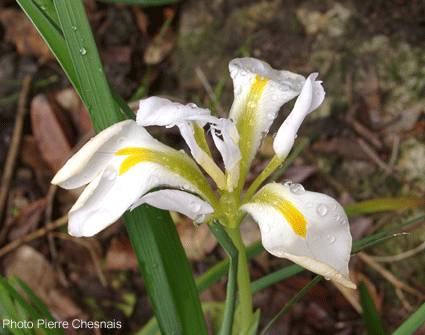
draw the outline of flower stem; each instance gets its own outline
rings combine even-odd
[[[266,179],[282,164],[283,160],[277,156],[275,155],[269,162],[267,166],[265,168],[257,177],[252,183],[249,187],[244,196],[242,203],[244,203],[250,200],[252,196]]]
[[[246,254],[245,246],[242,240],[240,231],[239,227],[237,228],[226,228],[227,232],[236,248],[238,249],[238,269],[237,278],[238,288],[239,306],[238,308],[240,315],[241,334],[245,334],[250,327],[253,321],[253,316],[252,295],[250,287],[250,278],[247,255]]]

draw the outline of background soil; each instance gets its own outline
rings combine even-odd
[[[305,74],[318,71],[328,94],[324,105],[310,116],[300,134],[312,141],[282,178],[304,183],[306,188],[327,193],[346,203],[380,197],[411,196],[421,197],[425,192],[424,168],[425,164],[425,3],[416,0],[318,1],[267,0],[259,1],[237,0],[184,1],[175,5],[151,8],[107,4],[93,0],[85,2],[108,78],[122,96],[137,106],[137,99],[153,94],[210,107],[215,114],[226,116],[231,105],[233,91],[226,64],[233,58],[250,55],[268,61],[273,67]],[[0,12],[0,163],[3,168],[12,141],[21,140],[0,229],[0,248],[65,215],[79,193],[54,189],[49,182],[54,173],[70,155],[75,145],[82,144],[92,133],[91,124],[86,111],[51,54],[28,20],[13,1],[1,0]],[[63,319],[75,318],[121,320],[124,326],[120,334],[133,333],[149,320],[151,311],[130,245],[123,226],[119,222],[93,239],[74,239],[67,235],[64,227],[20,247],[0,259],[2,274],[20,276],[45,300],[56,317]],[[345,297],[331,283],[323,282],[315,288],[283,318],[270,334],[364,334],[361,316],[355,308],[358,297],[352,293]],[[425,278],[423,249],[403,260],[380,264],[408,286],[420,291],[423,297],[401,291],[379,273],[356,256],[351,261],[353,276],[366,282],[388,331],[396,328],[423,300]],[[181,237],[196,274],[200,274],[223,256],[206,227],[195,227],[184,219],[174,215]],[[311,274],[305,273],[274,286],[254,296],[255,306],[261,308],[263,322],[267,322],[291,296],[311,278]],[[351,223],[352,235],[356,239],[422,212],[423,209],[355,218]],[[419,225],[411,233],[386,242],[366,251],[371,255],[395,255],[423,244],[425,240],[425,226]],[[23,79],[27,74],[33,78],[22,135],[17,139],[12,136]],[[263,254],[251,264],[252,277],[257,278],[289,262]],[[290,104],[282,108],[281,117],[264,143],[250,178],[260,171],[272,154],[272,135],[290,109]],[[164,132],[153,128],[153,134],[165,142],[183,144],[174,128]],[[224,299],[225,283],[221,282],[202,295],[204,301]],[[258,240],[258,229],[248,223],[244,225],[246,241]]]

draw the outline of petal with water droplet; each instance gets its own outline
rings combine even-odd
[[[250,202],[243,205],[241,209],[251,214],[260,227],[263,247],[272,254],[281,257],[287,258],[312,271],[327,277],[348,287],[355,288],[348,275],[348,262],[351,251],[352,240],[346,215],[341,205],[334,199],[324,194],[309,191],[297,192],[290,191],[294,184],[283,184],[272,183],[266,185],[254,195]],[[324,208],[326,208],[326,215],[324,215]],[[336,220],[337,216],[343,219]],[[317,208],[322,208],[318,212]]]

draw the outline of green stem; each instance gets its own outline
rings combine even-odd
[[[265,180],[282,164],[283,160],[277,156],[275,155],[269,162],[268,164],[262,172],[257,177],[249,187],[244,196],[242,203],[244,203],[250,200],[252,196]]]
[[[239,306],[238,308],[240,315],[241,334],[245,334],[249,329],[254,319],[252,300],[252,296],[250,284],[250,276],[248,264],[248,259],[246,253],[245,246],[242,240],[241,235],[239,228],[227,228],[226,230],[232,241],[238,251],[238,271],[237,276],[238,288]]]
[[[226,298],[224,314],[222,326],[220,330],[219,335],[231,335],[233,327],[234,314],[235,310],[236,300],[237,275],[238,259],[238,251],[231,239],[223,227],[218,221],[214,221],[210,226],[210,229],[228,255],[229,257],[229,271],[227,288],[226,293]]]

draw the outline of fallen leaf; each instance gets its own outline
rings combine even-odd
[[[19,54],[24,55],[31,55],[44,59],[53,59],[53,55],[30,21],[22,11],[14,9],[2,9],[0,13],[0,21],[6,29],[5,39],[15,45]]]
[[[112,241],[107,252],[106,257],[106,269],[111,270],[132,270],[137,269],[137,259],[134,252],[128,237],[115,237]]]
[[[31,115],[32,129],[42,157],[53,171],[56,171],[61,168],[72,152],[72,146],[69,137],[68,132],[61,123],[53,107],[49,102],[46,96],[42,94],[40,94],[33,98],[31,105]]]
[[[202,259],[214,249],[217,244],[217,240],[215,238],[209,230],[208,225],[204,224],[196,226],[191,223],[187,221],[183,223],[177,224],[177,229],[181,239],[184,248],[189,259],[189,260],[198,261]]]
[[[92,132],[93,130],[92,124],[89,113],[76,92],[73,88],[67,88],[58,92],[55,96],[55,98],[60,107],[61,107],[69,113],[74,125],[78,129],[79,135],[83,136]]]
[[[165,31],[167,32],[157,34],[148,46],[144,54],[144,59],[146,64],[151,65],[155,65],[159,63],[165,59],[172,51],[175,44],[175,34],[170,30]]]
[[[45,198],[41,198],[29,204],[29,205],[22,209],[18,216],[9,222],[6,223],[6,225],[12,227],[8,235],[9,240],[14,240],[19,238],[27,234],[36,228],[44,212],[47,203]]]

